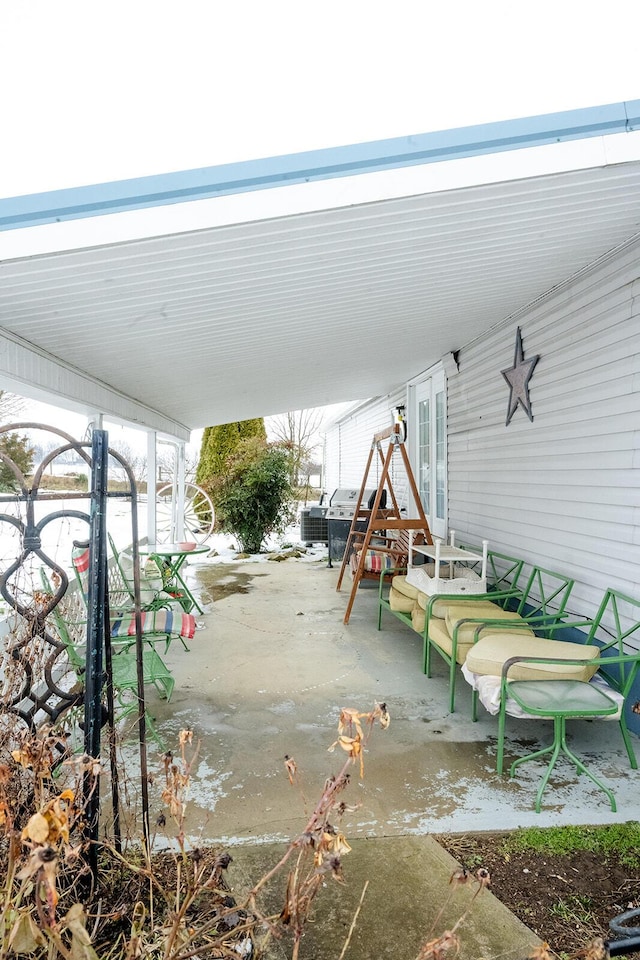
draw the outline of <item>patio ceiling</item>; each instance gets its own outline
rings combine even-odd
[[[0,375],[99,409],[179,436],[204,425],[384,394],[472,340],[640,232],[640,157],[629,160],[443,189],[432,186],[410,195],[276,216],[3,261],[0,265],[0,311],[3,341]]]

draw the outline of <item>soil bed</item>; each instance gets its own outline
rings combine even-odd
[[[626,911],[640,908],[640,846],[634,855],[628,848],[600,850],[578,849],[563,853],[547,849],[513,849],[512,843],[518,832],[509,835],[501,834],[442,835],[435,837],[444,848],[473,874],[481,865],[490,871],[492,893],[559,955],[568,955],[584,949],[595,938],[616,939],[609,929],[609,920]],[[633,925],[640,925],[640,919],[636,919]]]

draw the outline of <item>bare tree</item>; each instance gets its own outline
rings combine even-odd
[[[24,405],[24,399],[21,397],[8,392],[4,390],[0,390],[0,424],[9,423],[21,415]]]
[[[132,471],[135,480],[137,484],[146,483],[147,479],[147,458],[145,453],[141,453],[137,451],[125,439],[117,438],[111,444],[112,448],[118,452],[128,464]]]
[[[293,486],[299,486],[304,480],[305,466],[313,459],[313,455],[320,443],[319,431],[323,421],[323,408],[311,408],[306,410],[293,411],[267,419],[267,426],[269,436],[283,445],[287,452],[289,460],[290,481]]]

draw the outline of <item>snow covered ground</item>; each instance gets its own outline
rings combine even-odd
[[[304,547],[299,558],[292,558],[292,562],[313,562],[327,558],[327,544],[315,544],[310,547],[304,546],[300,538],[300,526],[298,520],[281,535],[269,537],[265,544],[265,552],[238,559],[239,545],[237,539],[230,534],[213,534],[205,542],[211,553],[194,556],[191,562],[195,564],[210,564],[266,562],[271,553],[298,547]],[[68,571],[73,540],[87,540],[89,524],[78,516],[59,516],[44,523],[41,530],[42,552]],[[6,570],[20,556],[22,549],[22,529],[12,520],[20,517],[16,503],[0,504],[0,570]],[[129,504],[111,500],[108,507],[108,529],[119,549],[131,544],[131,516]],[[88,515],[88,499],[43,502],[36,505],[36,523],[42,523],[50,514],[68,511]],[[21,574],[25,590],[40,589],[39,569],[41,562],[32,554]],[[138,523],[141,536],[146,535],[146,504],[140,503],[138,507]],[[7,611],[7,603],[0,598],[0,616]]]
[[[266,539],[263,553],[240,560],[238,558],[239,545],[236,538],[229,534],[213,534],[205,542],[211,548],[210,555],[202,555],[197,559],[203,559],[208,563],[242,563],[266,561],[271,553],[286,550],[297,547],[302,547],[304,551],[299,558],[292,558],[304,562],[316,561],[327,558],[328,552],[326,544],[314,544],[308,547],[302,543],[300,536],[300,524],[298,520],[281,535],[274,535]]]

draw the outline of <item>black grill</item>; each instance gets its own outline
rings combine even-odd
[[[328,550],[329,566],[333,560],[341,562],[343,558],[347,541],[351,527],[351,520],[329,518],[327,522],[328,528]],[[360,532],[365,532],[367,528],[368,524],[366,520],[357,521],[354,529]]]

